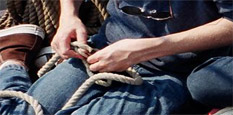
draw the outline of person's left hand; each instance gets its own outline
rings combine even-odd
[[[91,71],[108,72],[120,72],[125,70],[131,66],[132,65],[138,63],[140,55],[140,54],[138,51],[140,50],[139,44],[138,40],[132,39],[125,39],[117,42],[108,46],[103,49],[98,51],[92,55],[87,58],[87,60],[90,65],[90,69]]]

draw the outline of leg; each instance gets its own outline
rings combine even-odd
[[[6,66],[0,70],[0,90],[11,90],[25,92],[28,90],[31,85],[31,82],[26,70],[25,69],[23,66],[15,65],[9,65],[7,66]],[[14,111],[17,106],[22,106],[22,104],[18,99],[14,98],[0,98],[0,113],[3,114],[7,114],[12,113],[16,114],[19,112]]]
[[[12,34],[12,28],[10,28],[8,32],[3,31],[1,35],[5,36],[0,36],[0,43],[4,43],[0,45],[0,64],[4,63],[5,64],[7,60],[11,60],[21,63],[15,65],[18,67],[12,68],[12,64],[7,67],[1,67],[2,71],[1,78],[2,76],[7,79],[0,79],[3,81],[0,81],[2,90],[17,89],[21,91],[26,92],[33,97],[38,100],[44,109],[46,114],[53,114],[61,108],[67,100],[69,98],[73,95],[74,92],[79,86],[87,77],[84,67],[80,60],[72,59],[60,65],[52,71],[47,74],[31,86],[31,82],[27,81],[29,78],[25,69],[23,68],[28,66],[32,58],[27,56],[32,56],[32,53],[36,53],[35,52],[34,48],[38,48],[39,42],[35,41],[31,41],[31,33],[36,35],[40,33],[35,32],[34,34],[32,31],[27,31],[26,26],[19,26],[19,28],[13,28],[13,35]],[[5,100],[0,104],[1,114],[33,114],[33,110],[31,108],[27,103],[20,99],[11,98],[7,101],[11,103],[7,104],[4,103],[8,100],[6,98],[1,100]],[[107,42],[104,42],[103,38],[98,35],[94,38],[102,38],[100,41],[97,40],[92,37],[89,42],[92,45],[96,47],[102,47]],[[14,31],[16,29],[20,29],[24,30],[19,34],[23,36],[15,35],[18,34],[18,31]],[[18,81],[22,84],[16,85]],[[31,30],[41,30],[39,29],[28,29]],[[19,45],[23,47],[15,47]],[[17,80],[11,83],[12,80]],[[34,38],[40,38],[39,36]],[[6,36],[5,34],[10,34]],[[24,84],[26,85],[24,89]],[[31,88],[28,90],[29,86]],[[8,41],[12,40],[12,42]]]
[[[233,71],[232,73],[233,65],[233,57],[222,57],[220,58],[213,58],[209,60],[205,63],[200,66],[195,70],[192,73],[188,78],[187,84],[190,92],[193,98],[194,99],[202,103],[211,107],[221,107],[232,106],[233,88]]]
[[[43,30],[40,28],[36,26],[32,25],[21,25],[13,27],[3,30],[0,31],[0,85],[0,90],[12,90],[16,91],[27,92],[27,91],[31,85],[31,82],[27,72],[27,70],[29,66],[29,62],[31,62],[33,56],[32,55],[40,48],[38,47],[42,41],[44,35],[43,34]],[[22,107],[24,103],[22,100],[15,98],[1,98],[0,101],[0,114],[20,114],[24,113],[21,107]]]
[[[139,86],[135,86],[124,84],[118,82],[114,82],[114,84],[108,89],[95,85],[88,90],[88,91],[79,102],[77,102],[76,106],[70,108],[66,110],[60,111],[56,114],[83,114],[94,115],[98,114],[102,115],[109,114],[118,115],[122,114],[129,115],[133,114],[137,115],[142,114],[168,114],[177,109],[186,101],[187,97],[187,89],[183,85],[181,81],[169,75],[165,75],[164,73],[158,72],[153,73],[145,72],[141,67],[139,70],[141,74],[149,77],[144,77],[144,83]]]
[[[41,103],[44,108],[45,112],[48,114],[54,114],[64,106],[64,105],[77,89],[88,77],[86,73],[86,69],[80,59],[71,59],[67,61],[64,61],[66,62],[60,64],[54,69],[48,73],[46,74],[40,79],[34,83],[27,93],[31,95]],[[89,43],[93,47],[103,48],[106,44],[106,42],[104,39],[101,35],[94,35],[96,36],[90,38]]]
[[[64,62],[58,65],[57,67],[46,74],[41,78],[34,83],[30,88],[27,93],[30,95],[32,95],[35,99],[39,101],[43,107],[46,114],[53,114],[62,108],[65,103],[73,94],[77,89],[88,77],[86,73],[85,68],[80,59],[71,59],[69,60]]]

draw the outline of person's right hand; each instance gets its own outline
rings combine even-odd
[[[76,40],[82,43],[86,44],[87,38],[87,33],[84,25],[80,19],[76,16],[73,16],[61,15],[60,18],[59,28],[58,28],[57,32],[54,37],[51,43],[52,48],[64,59],[73,58],[84,58],[79,54],[77,53],[73,50],[71,50],[70,42],[71,44],[71,42]]]

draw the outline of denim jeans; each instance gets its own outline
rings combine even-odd
[[[198,101],[208,106],[216,108],[220,108],[230,106],[232,106],[233,102],[233,57],[216,57],[210,59],[206,62],[195,69],[189,76],[187,80],[187,82],[188,88],[193,98]]]
[[[80,59],[70,59],[58,65],[57,67],[46,74],[41,78],[32,84],[26,70],[22,67],[18,65],[10,65],[3,68],[0,72],[0,90],[15,90],[24,92],[34,97],[42,106],[45,114],[77,114],[81,115],[86,114],[94,115],[99,114],[107,115],[132,114],[138,115],[145,114],[168,114],[175,110],[178,110],[182,104],[187,100],[187,90],[183,82],[179,79],[179,76],[173,75],[167,72],[156,71],[144,68],[138,65],[133,66],[143,77],[144,83],[139,86],[135,86],[117,82],[113,82],[112,86],[108,87],[93,85],[75,105],[75,106],[65,110],[60,110],[77,89],[88,77],[85,70],[85,68]],[[34,113],[32,107],[23,100],[16,98],[0,98],[0,114],[26,114],[30,115]],[[89,43],[97,47],[102,47],[105,43],[99,42],[99,40],[90,40]]]

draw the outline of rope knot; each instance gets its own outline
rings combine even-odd
[[[94,49],[87,45],[88,44],[81,43],[77,41],[73,42],[72,41],[71,45],[74,49],[75,51],[81,55],[86,58],[91,55],[92,52],[93,54]]]
[[[144,82],[143,81],[140,75],[132,68],[131,67],[126,70],[126,72],[132,77],[129,77],[122,75],[111,73],[99,73],[95,74],[91,72],[89,68],[89,64],[85,61],[87,60],[82,60],[83,63],[86,68],[87,75],[91,77],[85,81],[78,89],[73,95],[70,100],[66,103],[62,109],[63,110],[68,108],[74,105],[88,89],[90,87],[95,83],[96,84],[107,87],[111,85],[112,81],[113,80],[133,85],[140,85]],[[84,57],[86,57],[87,58],[95,49],[92,48],[86,44],[81,43],[76,41],[77,42],[72,42],[71,45],[75,51]],[[58,54],[56,54],[39,70],[43,70],[40,72],[40,71],[38,72],[41,77],[45,72],[49,71],[48,70],[48,67],[55,63],[60,57]]]

